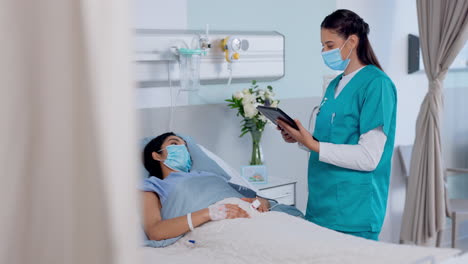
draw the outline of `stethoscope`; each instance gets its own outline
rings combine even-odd
[[[312,119],[315,109],[318,108],[317,113],[317,117],[320,113],[321,109],[326,102],[327,102],[328,98],[326,96],[322,101],[320,105],[315,107],[312,112],[311,119],[310,117],[309,123],[309,127],[310,129],[310,124],[312,121]],[[334,122],[334,119],[336,115],[336,113],[332,113],[331,120],[331,124],[335,123]]]
[[[313,108],[309,118],[308,127],[308,131],[312,132],[312,124],[314,124],[314,130],[315,128],[316,117],[320,114],[321,109],[328,99],[327,97],[324,97],[321,103]],[[331,122],[333,123],[333,118],[334,120],[335,113],[333,113]]]
[[[322,101],[320,105],[318,106],[318,110],[317,115],[320,114],[320,111],[322,107],[326,102],[328,99],[326,96]],[[315,108],[314,109],[315,111]]]

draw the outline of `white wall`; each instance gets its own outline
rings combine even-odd
[[[136,28],[143,28],[150,29],[148,28],[163,29],[183,29],[187,28],[187,0],[156,1],[154,0],[133,0],[134,14],[134,24]]]
[[[337,8],[343,8],[352,10],[361,16],[370,26],[370,33],[369,38],[376,54],[384,69],[396,85],[398,96],[397,125],[395,141],[395,146],[413,144],[415,133],[415,125],[420,106],[427,91],[428,82],[424,73],[407,74],[407,34],[419,35],[418,31],[416,1],[400,0],[389,1],[385,0],[337,0]],[[404,205],[406,188],[406,179],[401,168],[398,153],[395,152],[387,210],[387,215],[380,239],[384,241],[398,242]]]
[[[134,0],[134,29],[187,29],[187,0],[156,1],[154,0]],[[137,108],[146,108],[166,106],[170,106],[171,102],[171,92],[169,87],[160,87],[156,88],[142,88],[137,90]],[[173,103],[176,105],[182,105],[187,103],[188,97],[186,93],[181,93],[178,97],[177,94],[176,88],[173,88]]]
[[[323,74],[329,74],[333,72],[324,65],[321,57],[320,24],[325,16],[331,13],[335,8],[335,1],[324,0],[320,1],[312,1],[302,0],[298,1],[270,0],[237,0],[234,5],[228,5],[226,1],[199,0],[195,1],[188,1],[188,25],[190,29],[199,29],[204,27],[206,23],[210,23],[210,28],[222,30],[270,31],[274,30],[285,36],[285,53],[285,77],[264,85],[273,85],[278,99],[303,98],[321,95],[321,88],[315,84],[321,82]],[[246,83],[233,84],[229,86],[223,85],[207,85],[200,87],[200,91],[191,95],[190,104],[205,103],[223,103],[225,98],[230,96],[234,92],[249,87]],[[266,67],[259,64],[258,67]]]
[[[444,107],[442,135],[443,148],[446,165],[448,167],[468,168],[468,137],[465,136],[468,134],[468,122],[460,122],[460,120],[466,120],[466,116],[468,116],[468,106],[466,103],[466,98],[468,98],[468,68],[465,71],[449,72],[444,82],[444,94],[445,98]],[[467,187],[456,192],[465,191],[463,192],[468,193]],[[468,49],[468,41],[467,43],[467,51]]]

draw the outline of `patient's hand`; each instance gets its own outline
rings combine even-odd
[[[260,202],[260,206],[256,209],[260,212],[266,212],[268,211],[270,206],[269,201],[263,198],[258,197],[256,198],[241,198],[241,200],[251,203],[256,199],[258,199]]]
[[[236,204],[213,204],[208,207],[210,219],[214,221],[219,220],[227,219],[242,218],[250,218],[250,215]]]
[[[226,218],[228,219],[239,218],[250,218],[250,216],[246,211],[239,207],[239,205],[235,204],[225,204],[226,208],[226,212],[227,214]]]

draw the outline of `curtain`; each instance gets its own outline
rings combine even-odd
[[[134,105],[134,86],[132,82],[130,4],[128,0],[48,0],[34,1],[2,0],[0,4],[0,120],[1,124],[0,135],[0,263],[32,263],[36,264],[71,263],[136,263],[138,214],[136,186],[137,174],[136,112]]]
[[[467,40],[468,34],[468,1],[462,0],[441,1],[437,0],[417,0],[417,6],[420,40],[425,71],[429,81],[429,88],[421,106],[416,125],[416,134],[411,161],[411,165],[400,237],[402,241],[418,244],[425,244],[439,232],[444,227],[447,210],[446,204],[447,200],[444,185],[444,168],[441,147],[441,137],[440,133],[441,123],[440,116],[443,109],[443,81],[449,67]]]

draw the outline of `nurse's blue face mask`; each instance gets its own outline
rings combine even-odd
[[[165,148],[167,152],[167,156],[163,163],[168,167],[176,171],[189,172],[191,168],[192,164],[191,158],[186,146],[184,145],[169,145]],[[158,151],[159,152],[163,150]]]
[[[344,71],[349,64],[350,63],[350,59],[349,58],[351,54],[352,50],[352,48],[348,55],[347,59],[343,60],[341,54],[341,50],[345,45],[349,39],[347,39],[341,48],[337,48],[332,50],[322,52],[321,54],[325,64],[331,69],[333,70]]]

